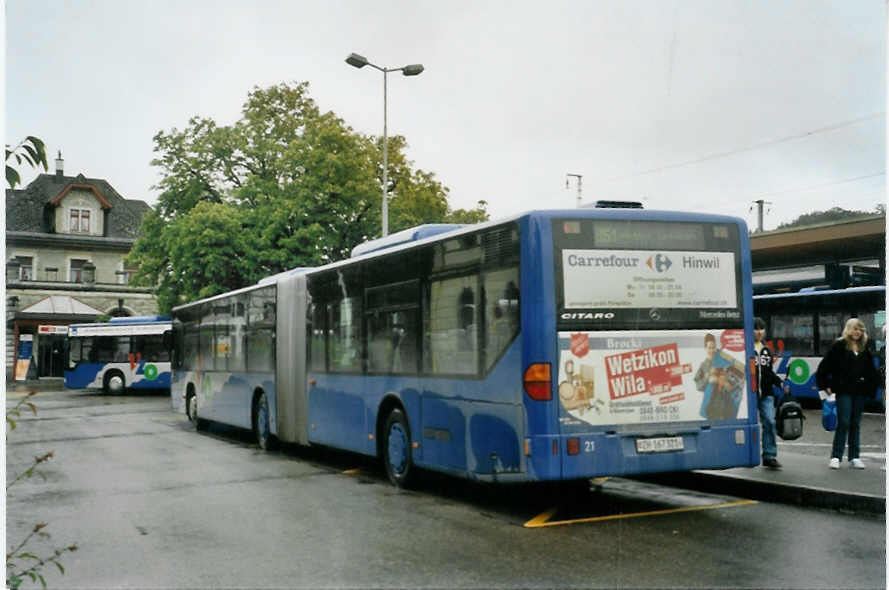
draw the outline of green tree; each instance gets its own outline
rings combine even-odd
[[[6,178],[9,186],[12,190],[22,181],[16,166],[20,166],[24,163],[29,165],[33,168],[42,167],[45,172],[48,167],[44,142],[38,138],[33,136],[28,136],[24,140],[14,147],[6,144]],[[11,160],[15,160],[15,166],[11,164]]]
[[[382,163],[381,140],[356,132],[332,112],[322,112],[308,94],[307,82],[252,89],[242,109],[241,117],[233,125],[222,126],[210,119],[192,117],[184,130],[161,131],[154,136],[156,158],[151,163],[162,171],[158,204],[143,221],[141,232],[128,260],[140,269],[135,281],[157,285],[162,310],[181,302],[252,284],[261,277],[298,266],[313,266],[347,257],[355,245],[379,235],[381,223]],[[474,211],[451,211],[447,202],[448,191],[431,173],[416,169],[405,156],[406,141],[397,135],[389,140],[390,227],[395,231],[421,223],[488,219],[483,203]]]
[[[487,212],[487,201],[483,200],[479,200],[476,207],[472,209],[458,209],[450,211],[445,220],[451,223],[474,224],[483,222],[489,220],[489,215]]]

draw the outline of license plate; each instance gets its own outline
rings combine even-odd
[[[684,450],[684,441],[680,435],[675,437],[649,438],[636,439],[636,447],[638,453],[654,453]]]

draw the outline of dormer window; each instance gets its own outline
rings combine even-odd
[[[69,232],[74,233],[90,233],[90,210],[84,209],[72,208],[70,212]]]

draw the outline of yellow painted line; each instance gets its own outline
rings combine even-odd
[[[352,468],[354,469],[349,469],[342,472],[342,474],[351,475],[360,474],[362,469],[358,468]]]
[[[684,507],[671,509],[623,514],[611,515],[568,520],[548,522],[549,518],[555,513],[556,509],[554,508],[547,511],[530,520],[524,524],[524,528],[535,528],[597,522],[620,519],[634,518],[648,516],[657,516],[678,513],[711,509],[734,507],[758,503],[754,500],[739,500],[731,502],[709,505]]]
[[[556,508],[551,508],[529,521],[524,524],[524,527],[529,528],[535,528],[545,526],[547,526],[547,522],[552,515],[556,512]]]

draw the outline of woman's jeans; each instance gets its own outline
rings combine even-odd
[[[775,415],[775,396],[763,396],[758,402],[759,415],[761,423],[762,437],[762,456],[764,460],[769,459],[775,459],[777,454],[776,428]]]
[[[844,448],[848,439],[848,460],[859,458],[860,444],[860,426],[862,413],[866,402],[866,397],[848,394],[836,394],[836,404],[838,421],[833,441],[831,457],[842,460]]]

